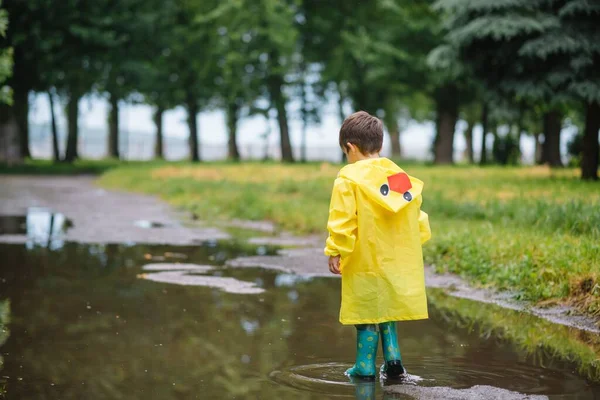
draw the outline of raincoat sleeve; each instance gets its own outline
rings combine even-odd
[[[429,218],[428,214],[420,209],[422,202],[422,196],[419,196],[417,201],[419,206],[419,215],[418,220],[420,233],[421,243],[422,245],[426,242],[431,239],[431,231],[429,222]]]
[[[423,211],[420,211],[419,216],[419,225],[421,241],[421,244],[423,244],[429,240],[431,239],[431,231],[429,223],[429,218],[427,213]]]
[[[356,240],[357,226],[357,216],[355,195],[353,186],[350,182],[342,178],[337,178],[334,184],[329,211],[329,217],[327,227],[329,232],[329,236],[326,242],[325,255],[346,257],[353,252]]]

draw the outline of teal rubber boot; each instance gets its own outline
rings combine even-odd
[[[379,329],[381,336],[383,353],[385,361],[380,370],[380,372],[383,378],[388,378],[392,379],[402,377],[406,372],[403,366],[397,335],[396,326],[395,322],[392,321],[379,324]]]
[[[376,357],[379,338],[376,325],[362,325],[357,327],[357,345],[356,362],[354,366],[345,372],[347,376],[370,380],[374,380],[376,375]]]

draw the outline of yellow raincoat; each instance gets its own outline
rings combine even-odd
[[[328,225],[329,237],[324,251],[327,256],[341,256],[342,294],[340,320],[341,324],[371,324],[391,321],[428,319],[422,251],[422,244],[431,238],[431,233],[427,214],[421,210],[423,182],[406,174],[401,168],[385,157],[358,161],[342,168],[334,184],[330,206]]]

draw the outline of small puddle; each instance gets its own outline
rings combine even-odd
[[[146,229],[159,228],[161,228],[167,226],[166,224],[159,222],[147,220],[138,220],[134,222],[134,226]]]
[[[26,215],[12,216],[0,216],[0,235],[25,235],[30,239],[37,241],[43,241],[63,235],[68,228],[72,227],[72,222],[66,218],[63,214],[58,213],[54,213],[46,209],[40,208],[29,208]]]
[[[227,242],[208,242],[197,246],[85,245],[66,243],[59,248],[0,244],[0,357],[0,398],[114,398],[299,399],[494,398],[532,398],[569,399],[594,399],[600,397],[600,387],[577,373],[577,366],[542,348],[532,350],[519,347],[485,323],[473,323],[455,313],[455,309],[473,304],[474,311],[493,316],[498,311],[487,305],[459,302],[436,291],[431,292],[430,320],[399,323],[398,330],[403,357],[412,379],[398,386],[388,382],[350,382],[342,373],[354,362],[355,330],[338,323],[340,289],[339,280],[301,276],[256,268],[229,268],[222,266],[230,258],[275,253],[276,248],[248,246]],[[556,334],[552,329],[533,320],[524,327],[508,318],[506,330],[521,330],[533,336]]]

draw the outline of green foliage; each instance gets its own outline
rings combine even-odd
[[[0,50],[0,86],[0,103],[11,104],[12,100],[12,89],[5,84],[8,78],[12,75],[13,59],[13,51],[11,47]],[[6,37],[6,32],[8,28],[8,14],[6,10],[0,8],[0,34],[2,37]],[[3,4],[0,0],[0,6]]]
[[[461,59],[472,67],[476,76],[487,84],[488,88],[507,94],[544,102],[568,100],[571,95],[589,101],[600,98],[597,75],[600,50],[600,39],[594,22],[600,14],[598,7],[591,2],[575,0],[561,2],[553,1],[526,1],[522,0],[500,1],[439,0],[435,6],[447,14],[446,23],[449,30],[447,37],[450,43],[460,49]]]

